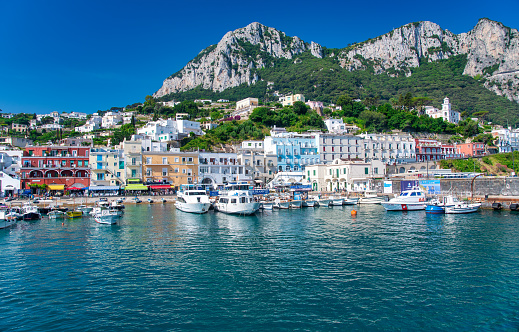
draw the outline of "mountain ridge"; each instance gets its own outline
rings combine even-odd
[[[212,45],[202,51],[182,69],[164,80],[163,86],[153,95],[158,98],[174,93],[183,92],[198,88],[219,92],[242,85],[254,85],[262,80],[261,70],[274,67],[281,60],[290,60],[307,51],[315,58],[332,60],[336,62],[345,70],[352,72],[372,68],[375,75],[385,74],[391,77],[412,75],[412,68],[418,68],[421,64],[444,60],[460,55],[467,55],[467,61],[462,74],[483,80],[485,88],[512,101],[519,102],[519,34],[517,30],[506,27],[501,23],[484,18],[479,20],[473,29],[465,33],[455,34],[433,22],[425,21],[410,23],[377,37],[340,49],[329,50],[314,42],[305,42],[296,36],[290,37],[283,32],[256,22],[239,29],[227,32],[218,44]]]

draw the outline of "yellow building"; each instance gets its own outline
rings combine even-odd
[[[280,97],[279,101],[283,103],[281,104],[284,106],[293,106],[294,102],[300,101],[304,103],[305,101],[305,99],[304,95],[300,94],[293,94],[295,95],[290,95],[282,97]]]
[[[193,184],[196,180],[198,176],[198,168],[199,158],[197,152],[189,152],[185,153],[177,152],[152,152],[145,151],[142,153],[143,167],[143,175],[144,181],[159,182],[165,181],[176,187],[177,187],[183,184]]]

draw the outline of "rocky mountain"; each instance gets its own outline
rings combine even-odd
[[[345,48],[334,52],[325,52],[322,46],[313,42],[307,43],[296,37],[290,37],[280,31],[254,22],[243,28],[227,33],[217,45],[212,45],[201,52],[181,70],[164,81],[162,87],[155,93],[155,97],[191,90],[197,87],[214,91],[221,91],[244,84],[254,84],[261,80],[261,69],[274,67],[281,59],[290,60],[307,51],[315,58],[333,58],[344,70],[351,71],[364,70],[371,67],[376,75],[401,76],[410,76],[413,68],[418,67],[422,64],[450,58],[459,55],[466,55],[467,59],[463,74],[482,80],[486,88],[513,101],[519,102],[519,32],[515,29],[511,29],[498,22],[487,19],[480,19],[476,26],[467,33],[455,34],[431,22],[418,22],[405,25],[381,36]],[[301,59],[295,59],[295,63]]]

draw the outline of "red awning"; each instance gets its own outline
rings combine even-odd
[[[149,188],[154,189],[172,189],[172,186],[170,185],[150,185]]]
[[[70,187],[65,190],[83,190],[86,188],[71,187]]]

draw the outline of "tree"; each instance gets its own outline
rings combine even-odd
[[[155,108],[154,107],[156,103],[155,99],[151,95],[147,95],[145,98],[144,106],[146,107],[147,106],[153,108]]]
[[[350,96],[346,95],[342,95],[340,96],[339,96],[336,102],[337,105],[341,107],[343,111],[347,111],[346,110],[347,107],[351,107],[351,111],[353,114],[353,100]]]
[[[293,109],[295,114],[300,115],[305,115],[307,112],[309,108],[304,102],[300,101],[297,101],[293,103]]]

